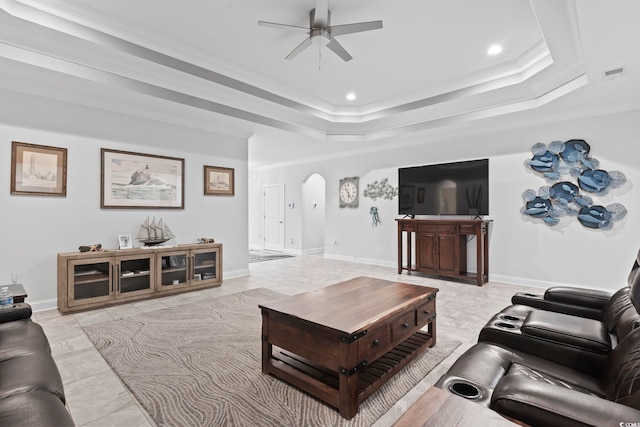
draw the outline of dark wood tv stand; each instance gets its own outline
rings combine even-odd
[[[398,226],[398,274],[405,270],[410,274],[414,271],[426,274],[431,274],[475,281],[479,287],[488,281],[489,262],[488,255],[488,231],[491,220],[419,219],[396,219]],[[467,236],[475,236],[476,240],[477,254],[476,273],[467,273]],[[403,237],[406,233],[406,256],[408,260],[405,265],[403,254]],[[412,256],[414,236],[415,234],[415,264],[412,264]]]

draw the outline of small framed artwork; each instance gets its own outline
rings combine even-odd
[[[425,188],[423,187],[419,187],[417,193],[417,203],[420,204],[424,203],[425,199]]]
[[[167,208],[184,209],[184,159],[171,157],[105,149],[101,148],[101,208]]]
[[[204,195],[223,195],[234,196],[234,169],[232,168],[219,167],[215,166],[208,166],[204,165]]]
[[[132,242],[131,235],[120,235],[119,238],[119,248],[122,249],[132,249],[133,247]]]
[[[67,149],[63,148],[31,144],[13,141],[12,145],[11,166],[11,194],[22,195],[55,196],[66,197],[67,163]]]

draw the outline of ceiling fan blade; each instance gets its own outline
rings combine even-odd
[[[311,37],[309,37],[306,39],[291,52],[285,57],[285,59],[290,60],[294,58],[300,53],[311,45]]]
[[[329,24],[329,9],[328,0],[316,0],[315,8],[313,14],[313,18],[311,23],[312,27],[319,28],[326,28]]]
[[[339,44],[335,38],[331,37],[330,41],[326,46],[346,62],[350,61],[353,57]]]
[[[305,34],[309,34],[309,28],[307,27],[303,27],[285,24],[276,23],[264,21],[258,21],[258,25],[261,26],[273,28],[277,29],[288,30],[305,33]]]
[[[383,24],[381,20],[373,21],[357,23],[341,25],[331,26],[330,25],[329,30],[332,36],[337,36],[347,34],[367,31],[379,29],[383,28]]]

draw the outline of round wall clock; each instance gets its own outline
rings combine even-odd
[[[358,207],[358,177],[348,177],[340,180],[339,189],[339,207],[342,208],[349,207],[354,208]]]

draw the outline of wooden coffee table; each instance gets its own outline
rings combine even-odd
[[[348,419],[355,416],[360,404],[423,350],[436,344],[436,294],[439,289],[366,277],[359,277],[314,291],[307,292],[260,305],[262,316],[262,372],[276,377],[308,393],[338,409],[341,416]]]

